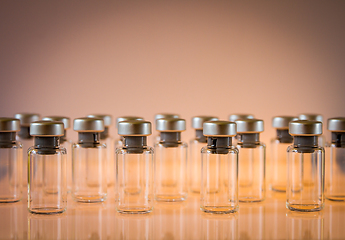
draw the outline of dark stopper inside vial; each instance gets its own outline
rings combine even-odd
[[[56,136],[52,137],[38,137],[38,136],[34,138],[34,148],[37,149],[39,154],[44,154],[48,155],[57,153],[56,152],[56,149],[58,149],[60,144],[60,137]]]
[[[30,135],[30,127],[28,126],[22,126],[21,125],[20,130],[18,134],[21,139],[30,139],[34,138]]]
[[[337,147],[345,147],[345,132],[332,132],[332,143]]]
[[[103,132],[100,133],[100,139],[103,140],[109,137],[109,127],[105,127]]]
[[[128,153],[137,154],[142,154],[147,145],[147,137],[145,136],[124,136],[124,148],[127,149]]]
[[[287,129],[277,129],[277,139],[278,139],[280,143],[292,143],[293,141],[293,137],[289,134],[289,130]]]
[[[240,144],[242,148],[255,148],[258,143],[259,145],[260,140],[260,136],[259,133],[245,133],[243,134],[239,134],[239,146]]]
[[[294,136],[293,141],[294,148],[297,148],[297,151],[300,153],[310,153],[314,152],[314,148],[317,148],[318,146],[318,136]]]
[[[207,137],[203,135],[203,130],[201,129],[202,130],[197,129],[196,132],[196,140],[200,143],[207,143]]]
[[[181,142],[181,132],[161,132],[160,135],[160,143],[165,147],[177,147]]]
[[[100,142],[100,133],[98,132],[79,132],[78,135],[78,143],[81,147],[86,148],[91,148],[98,147],[98,146]]]
[[[228,153],[228,149],[231,148],[232,142],[232,138],[230,137],[212,137],[212,136],[207,138],[207,147],[212,153],[221,154],[226,154]]]
[[[0,146],[3,148],[11,148],[16,141],[16,132],[0,132]]]

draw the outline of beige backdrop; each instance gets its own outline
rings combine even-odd
[[[226,119],[229,114],[238,112],[251,113],[265,120],[265,132],[262,139],[267,142],[274,133],[270,122],[272,116],[308,112],[322,113],[324,117],[345,116],[344,100],[345,82],[345,1],[322,2],[316,1],[249,1],[233,2],[179,1],[141,2],[71,1],[26,2],[0,1],[0,8],[0,107],[1,116],[12,116],[17,112],[37,112],[43,115],[66,115],[73,118],[92,113],[111,113],[114,117],[122,115],[140,115],[151,121],[156,112],[177,112],[188,120],[188,128],[192,115],[211,114]],[[187,141],[192,135],[190,127],[184,137]],[[77,134],[70,132],[74,139]]]

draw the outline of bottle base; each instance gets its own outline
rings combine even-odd
[[[22,199],[21,198],[17,198],[5,197],[1,197],[0,199],[0,203],[13,203],[18,202]]]
[[[272,191],[279,192],[286,192],[286,187],[282,186],[277,186],[271,185],[270,188]]]
[[[330,196],[326,196],[327,199],[331,201],[336,201],[341,202],[345,201],[345,195],[334,195]]]
[[[102,195],[103,196],[97,195],[88,195],[90,196],[81,195],[83,196],[79,195],[74,195],[73,198],[74,201],[78,202],[87,203],[91,203],[104,202],[106,200],[106,196]]]
[[[155,198],[156,201],[161,202],[178,202],[185,201],[187,199],[187,195],[156,195]]]
[[[246,197],[241,197],[243,198],[239,198],[239,202],[246,203],[261,202],[265,200],[264,198],[247,197]]]
[[[28,209],[30,213],[37,214],[59,214],[65,212],[66,208],[60,208],[50,207],[47,207],[43,208],[34,208]]]
[[[122,214],[145,214],[150,213],[153,209],[153,207],[145,207],[147,208],[139,207],[131,207],[129,208],[117,208],[117,211]]]
[[[321,211],[323,209],[324,205],[324,204],[291,204],[286,203],[286,207],[290,210],[292,211],[307,212],[312,212]]]
[[[203,206],[199,208],[205,213],[220,214],[227,214],[234,213],[238,211],[238,206],[234,207],[235,206]]]

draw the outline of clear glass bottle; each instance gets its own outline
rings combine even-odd
[[[118,117],[116,120],[116,126],[118,130],[119,126],[119,122],[125,121],[140,120],[138,121],[143,120],[144,120],[144,118],[136,116],[121,116],[123,117]],[[123,146],[123,137],[121,136],[119,136],[119,138],[115,140],[115,149],[120,148],[124,147]]]
[[[299,120],[298,121],[289,122],[289,132],[293,137],[293,144],[286,149],[288,154],[287,159],[287,200],[286,204],[287,208],[293,211],[312,212],[321,210],[324,204],[325,156],[324,148],[318,145],[318,136],[321,136],[322,132],[322,123],[317,121]]]
[[[23,153],[23,162],[22,166],[23,168],[22,172],[23,176],[22,181],[23,179],[23,185],[26,189],[28,182],[28,178],[27,174],[28,170],[27,168],[28,164],[27,165],[28,155],[28,149],[32,146],[34,145],[33,137],[31,136],[30,135],[30,123],[41,120],[40,119],[40,115],[39,114],[31,113],[18,113],[13,117],[20,120],[20,130],[17,135],[17,140],[19,140],[22,145]]]
[[[23,155],[22,151],[22,147],[20,143],[16,141],[16,135],[19,130],[20,132],[20,120],[13,118],[0,118],[0,203],[16,202],[21,200],[23,192],[22,187],[22,168],[23,161],[22,160]]]
[[[148,213],[152,211],[153,207],[153,149],[147,145],[147,136],[151,134],[151,123],[143,120],[129,120],[127,121],[120,121],[118,129],[118,134],[124,138],[123,147],[116,150],[116,196],[118,196],[117,207],[117,211],[121,213]]]
[[[169,113],[159,113],[155,115],[155,125],[158,119],[167,118],[176,118],[176,119],[180,118],[180,115],[179,114]],[[159,134],[155,136],[154,135],[154,140],[153,144],[155,144],[159,142],[160,140],[160,136]]]
[[[106,200],[107,196],[107,173],[106,146],[100,142],[100,133],[104,131],[104,122],[102,119],[88,118],[78,118],[74,120],[74,130],[78,132],[78,142],[72,145],[72,198],[78,202],[101,202]]]
[[[176,118],[161,118],[156,121],[156,130],[160,132],[160,141],[155,144],[155,199],[158,201],[166,201],[170,202],[186,200],[188,191],[187,176],[187,144],[181,141],[181,132],[186,130],[185,120]]]
[[[231,122],[235,122],[236,120],[245,119],[254,119],[254,115],[252,114],[233,114],[229,115],[229,121]],[[235,147],[237,144],[239,139],[239,135],[238,134],[232,139],[232,143]]]
[[[207,138],[207,146],[203,147],[201,151],[201,174],[200,209],[205,212],[223,214],[236,212],[238,209],[238,152],[237,148],[232,146],[232,137],[236,136],[236,125],[234,122],[224,121],[208,121],[203,124],[203,133]]]
[[[200,193],[201,180],[201,149],[207,145],[207,138],[203,134],[203,123],[207,121],[214,121],[219,119],[217,117],[209,116],[196,116],[192,118],[192,126],[195,130],[195,138],[190,141],[190,155],[188,163],[189,164],[188,169],[188,176],[189,188],[190,192],[196,193]]]
[[[101,143],[106,145],[107,147],[107,152],[106,156],[107,162],[107,183],[108,187],[108,191],[114,187],[115,183],[115,176],[114,172],[115,166],[115,158],[114,160],[115,154],[115,148],[114,150],[115,144],[114,139],[110,136],[109,131],[110,126],[111,128],[112,122],[112,117],[111,115],[101,114],[92,114],[87,116],[87,117],[94,118],[98,118],[103,119],[104,123],[104,131],[100,133],[100,141]]]
[[[332,139],[331,143],[327,144],[326,151],[325,168],[326,166],[326,178],[325,195],[327,199],[335,201],[345,201],[345,138],[345,118],[332,118],[328,120],[328,129],[332,134]]]
[[[30,124],[30,135],[34,137],[34,146],[28,150],[29,165],[28,174],[28,209],[30,213],[47,214],[61,213],[66,210],[67,204],[67,192],[66,169],[66,149],[60,146],[60,138],[64,133],[64,126],[62,122],[44,121],[38,121]]]
[[[265,200],[265,183],[266,161],[266,148],[264,143],[260,142],[260,133],[264,131],[264,124],[263,120],[257,119],[245,119],[236,121],[237,127],[237,133],[239,136],[237,147],[239,151],[239,202],[259,202]]]
[[[286,159],[287,153],[286,155],[287,148],[291,145],[293,141],[293,137],[289,133],[289,122],[299,119],[297,117],[289,116],[277,116],[272,119],[272,127],[276,129],[276,137],[271,140],[271,145],[270,172],[271,178],[270,189],[274,191],[281,192],[286,192],[286,183],[287,175],[286,177],[287,167]]]
[[[66,163],[67,169],[67,191],[71,193],[72,185],[72,142],[71,140],[67,138],[67,131],[70,127],[70,119],[69,117],[59,116],[48,116],[41,119],[44,121],[56,121],[63,122],[64,126],[64,135],[60,137],[60,145],[64,148],[66,149],[67,155],[67,165]]]
[[[299,120],[303,120],[318,121],[323,123],[323,116],[320,114],[300,114],[298,117]],[[325,136],[322,135],[318,137],[318,145],[321,147],[325,147],[326,145],[326,140]]]

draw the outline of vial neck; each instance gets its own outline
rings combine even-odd
[[[203,135],[203,130],[201,130],[197,129],[196,132],[195,137],[196,135],[196,140],[201,143],[207,143],[207,139],[206,136]]]
[[[345,147],[345,132],[332,132],[332,143],[337,147]]]
[[[244,148],[255,148],[258,143],[259,145],[260,141],[260,137],[259,133],[247,133],[243,134],[239,134],[239,144]]]
[[[60,137],[60,144],[61,144],[67,141],[66,134],[66,130],[64,130],[64,135]]]
[[[125,136],[124,139],[124,148],[127,149],[128,153],[143,153],[143,149],[146,148],[147,144],[147,137],[145,136]]]
[[[0,146],[4,148],[8,148],[12,147],[12,143],[13,145],[16,141],[16,132],[0,132]]]
[[[100,133],[98,132],[79,132],[78,135],[78,144],[79,144],[83,147],[93,147],[98,144],[100,143]]]
[[[109,137],[109,127],[105,127],[103,132],[100,133],[100,139],[103,140],[104,140]]]
[[[181,132],[161,132],[160,135],[160,143],[163,144],[164,147],[177,147],[181,142]]]
[[[228,153],[228,149],[231,148],[232,142],[232,138],[230,137],[212,137],[212,136],[207,138],[207,148],[214,151],[213,152],[213,153],[222,154],[226,154]]]
[[[293,141],[293,137],[289,134],[289,130],[287,129],[277,129],[277,139],[278,139],[280,143],[292,143]]]
[[[314,148],[318,147],[318,136],[294,136],[293,138],[293,142],[294,148],[295,148],[301,153],[310,153],[314,151]]]
[[[21,125],[20,130],[18,134],[21,139],[32,139],[32,136],[30,134],[30,127],[28,126],[22,126]]]
[[[57,148],[58,150],[60,143],[60,137],[55,136],[57,137],[34,137],[34,148],[37,149],[39,154],[55,154]]]

